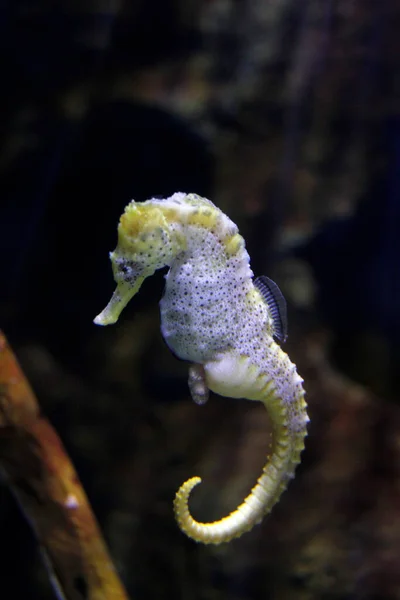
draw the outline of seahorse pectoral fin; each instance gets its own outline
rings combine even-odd
[[[141,276],[136,278],[134,282],[127,283],[122,281],[118,282],[117,286],[109,302],[102,312],[94,318],[94,323],[100,325],[108,325],[116,323],[122,311],[128,303],[131,298],[137,293],[145,277]]]

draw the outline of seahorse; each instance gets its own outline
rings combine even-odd
[[[274,339],[284,341],[286,334],[286,305],[278,287],[267,277],[254,278],[244,240],[232,220],[210,201],[195,194],[178,192],[165,199],[150,199],[144,202],[131,201],[120,218],[117,248],[110,255],[117,287],[108,305],[95,319],[96,324],[106,325],[115,323],[126,304],[139,290],[144,280],[160,268],[168,266],[164,293],[160,303],[161,331],[166,343],[176,356],[191,363],[189,370],[189,389],[196,403],[206,402],[210,390],[219,395],[260,401],[264,403],[272,423],[272,451],[256,484],[244,501],[228,516],[209,523],[198,522],[190,514],[188,503],[190,492],[202,479],[193,476],[179,488],[174,501],[175,516],[181,529],[196,541],[208,544],[219,544],[240,536],[262,520],[277,502],[300,461],[300,454],[304,447],[308,419],[302,379],[290,359]]]

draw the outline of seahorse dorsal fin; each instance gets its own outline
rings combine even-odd
[[[287,338],[287,308],[285,299],[281,291],[276,283],[266,276],[259,276],[253,282],[260,292],[267,305],[270,310],[274,326],[274,336],[282,342],[285,342]]]

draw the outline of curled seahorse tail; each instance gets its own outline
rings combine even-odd
[[[261,391],[259,399],[264,403],[272,421],[273,431],[273,441],[271,453],[261,475],[253,489],[238,508],[226,517],[212,523],[199,523],[191,516],[188,506],[189,493],[201,480],[195,476],[182,484],[176,495],[174,503],[176,519],[181,529],[195,541],[207,544],[219,544],[240,536],[262,520],[264,515],[270,512],[287,486],[289,480],[293,478],[295,469],[300,461],[300,454],[304,447],[304,441],[308,419],[301,378],[285,353],[277,347],[279,354],[280,373],[285,376],[269,380]]]

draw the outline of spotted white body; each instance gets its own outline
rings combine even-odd
[[[255,487],[241,505],[227,517],[212,523],[198,523],[189,513],[188,496],[200,479],[196,477],[185,482],[178,491],[175,500],[175,511],[180,528],[196,541],[218,544],[239,536],[261,520],[277,501],[300,460],[308,420],[301,379],[288,357],[274,340],[274,336],[279,336],[278,308],[264,292],[265,284],[254,281],[245,245],[236,225],[210,201],[193,194],[177,193],[165,200],[153,199],[143,203],[131,202],[120,219],[118,248],[111,255],[117,288],[110,302],[94,322],[104,325],[115,322],[123,308],[140,287],[143,280],[157,269],[168,264],[165,292],[160,304],[162,333],[168,345],[175,355],[192,363],[189,372],[189,387],[195,402],[202,403],[207,399],[209,390],[224,396],[263,401],[273,424],[273,446],[271,455]]]

